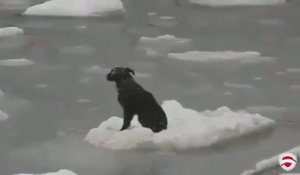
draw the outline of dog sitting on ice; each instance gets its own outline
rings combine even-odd
[[[136,73],[132,69],[128,68],[120,67],[114,67],[107,75],[107,81],[115,81],[118,94],[118,100],[123,109],[123,123],[121,131],[126,129],[130,127],[130,123],[134,115],[138,115],[138,120],[142,126],[150,129],[154,132],[159,132],[167,128],[167,123],[168,125],[166,114],[150,92],[147,91],[136,82],[132,76]]]

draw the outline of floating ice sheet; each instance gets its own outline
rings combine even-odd
[[[1,37],[5,37],[12,36],[22,34],[24,33],[23,29],[16,27],[3,27],[5,28],[0,28],[0,39]]]
[[[73,172],[69,170],[65,169],[62,170],[57,171],[59,172],[54,172],[39,174],[14,174],[17,175],[78,175]]]
[[[183,107],[180,103],[174,100],[164,101],[162,106],[168,117],[168,129],[159,133],[154,133],[149,129],[141,127],[136,118],[135,117],[130,128],[121,132],[119,130],[122,124],[122,119],[118,117],[112,117],[101,123],[99,127],[90,130],[85,139],[92,144],[100,147],[104,147],[112,149],[130,149],[145,148],[165,150],[181,150],[208,147],[214,144],[227,140],[243,136],[270,126],[274,124],[274,121],[258,114],[251,114],[241,111],[235,112],[226,107],[221,107],[214,111],[208,111],[201,112]]]
[[[35,62],[27,59],[25,58],[21,58],[19,59],[14,59],[0,60],[0,66],[14,67],[17,66],[30,66],[35,64]]]
[[[118,0],[51,0],[28,8],[23,14],[26,15],[50,16],[105,16],[109,14],[116,13],[125,12],[122,1]]]
[[[168,56],[169,59],[175,59],[184,61],[205,62],[210,62],[231,61],[238,61],[242,63],[254,63],[274,60],[274,58],[270,57],[263,57],[259,52],[251,51],[245,51],[241,52],[233,51],[187,51],[189,52],[179,53],[169,53]]]
[[[0,110],[0,121],[3,121],[8,119],[9,117],[6,113]]]
[[[255,168],[251,170],[247,170],[242,173],[241,175],[253,175],[257,173],[265,171],[269,169],[276,168],[278,165],[278,157],[280,154],[273,156],[269,158],[262,160],[256,163]],[[300,146],[298,146],[284,152],[292,153],[296,154],[299,158],[300,154]]]
[[[160,55],[164,53],[166,53],[174,49],[182,48],[190,45],[191,44],[191,40],[186,38],[179,38],[172,35],[161,35],[163,36],[152,37],[154,38],[148,37],[144,37],[144,36],[140,38],[139,47],[146,51],[147,54],[151,56],[155,56]]]
[[[286,3],[286,0],[189,0],[189,2],[193,4],[197,4],[205,6],[212,6],[216,7],[221,6],[250,6],[267,5],[275,5],[282,4]]]

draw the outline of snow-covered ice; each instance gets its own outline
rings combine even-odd
[[[195,4],[206,6],[211,6],[215,7],[222,6],[250,6],[267,5],[275,5],[282,4],[286,3],[286,0],[189,0],[190,3]]]
[[[121,132],[119,130],[122,124],[122,119],[118,117],[112,117],[100,124],[98,128],[91,129],[85,139],[92,144],[101,147],[113,149],[124,149],[147,148],[166,150],[181,150],[205,147],[227,140],[243,136],[270,126],[274,125],[275,121],[257,114],[250,114],[243,111],[232,111],[226,107],[221,107],[214,111],[208,110],[201,112],[183,107],[180,103],[174,100],[163,101],[162,106],[168,117],[169,124],[168,129],[159,133],[154,133],[149,129],[141,127],[136,118],[135,117],[130,128]]]
[[[20,28],[16,27],[3,27],[5,28],[0,28],[0,38],[2,37],[6,37],[10,36],[19,35],[24,33],[24,30]]]
[[[247,170],[242,173],[241,175],[253,175],[258,173],[261,172],[271,169],[276,168],[278,165],[278,157],[280,154],[273,156],[269,158],[262,160],[256,163],[255,168],[251,170]],[[300,146],[298,146],[284,152],[292,153],[296,154],[299,158],[300,154]]]
[[[4,112],[0,110],[0,121],[3,121],[8,119],[9,118],[8,114],[7,114]]]
[[[189,52],[181,53],[170,53],[168,54],[168,58],[186,61],[203,62],[210,62],[231,61],[238,61],[242,63],[255,63],[267,61],[271,61],[275,58],[269,57],[263,57],[259,52],[251,51],[238,52],[234,51],[187,51]]]
[[[54,172],[39,174],[23,174],[25,173],[18,174],[14,174],[17,175],[78,175],[70,170],[65,169],[61,169],[63,170],[59,170],[58,172]]]
[[[118,0],[50,0],[40,4],[36,5],[28,8],[23,14],[26,15],[50,16],[105,16],[109,14],[116,13],[120,13],[125,11],[122,1]]]
[[[0,66],[16,67],[17,66],[30,66],[35,64],[35,62],[27,59],[25,58],[21,58],[19,59],[14,59],[0,60]]]

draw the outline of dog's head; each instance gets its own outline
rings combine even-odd
[[[108,81],[112,81],[119,82],[117,81],[132,79],[132,75],[136,74],[135,73],[133,70],[127,67],[128,68],[120,67],[116,67],[114,68],[110,71],[111,72],[107,74],[107,79]]]

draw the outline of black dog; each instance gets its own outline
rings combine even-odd
[[[107,80],[116,82],[116,86],[118,91],[118,100],[124,111],[124,118],[123,125],[121,131],[126,129],[130,127],[131,121],[134,115],[138,115],[138,119],[142,126],[149,128],[154,132],[159,132],[164,129],[167,129],[167,118],[165,113],[158,103],[156,101],[152,94],[144,89],[137,83],[135,81],[132,76],[135,74],[133,70],[129,68],[115,67],[111,71],[107,76]]]

